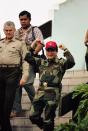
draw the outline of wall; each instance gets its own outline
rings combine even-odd
[[[86,47],[84,45],[84,39],[85,33],[88,27],[88,0],[67,0],[65,3],[61,4],[59,10],[54,10],[54,17],[53,24],[52,35],[52,39],[55,39],[58,43],[60,42],[64,43],[65,46],[69,48],[69,49],[73,55],[75,59],[76,63],[75,67],[71,69],[85,69],[85,55]]]

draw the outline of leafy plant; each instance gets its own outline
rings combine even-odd
[[[74,90],[73,89],[73,94],[72,98],[74,99],[79,96],[80,96],[80,100],[79,105],[76,112],[73,117],[73,118],[76,117],[77,119],[76,124],[73,119],[71,122],[64,124],[62,124],[55,128],[55,131],[87,131],[88,129],[88,84],[82,84],[77,86],[76,86]]]
[[[56,127],[54,131],[74,131],[74,130],[77,126],[74,122],[70,122],[70,124],[67,123],[63,124],[60,125]]]
[[[73,99],[78,96],[81,96],[80,102],[77,110],[74,116],[75,117],[77,118],[78,123],[78,125],[83,118],[84,120],[85,115],[86,116],[88,109],[88,84],[83,84],[76,86],[76,87],[73,92]]]

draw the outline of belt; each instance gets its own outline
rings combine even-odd
[[[45,89],[49,89],[50,88],[50,89],[54,88],[58,88],[60,87],[48,87],[50,86],[46,87]]]
[[[46,86],[51,87],[57,87],[58,88],[62,86],[62,83],[51,83],[50,85],[50,83]]]
[[[59,83],[54,84],[56,83],[50,83],[52,84],[47,84],[47,87],[55,87],[58,88],[63,86],[61,85],[63,84]],[[40,86],[43,86],[43,83],[40,83]]]
[[[21,66],[18,64],[12,64],[8,65],[4,64],[0,64],[0,68],[9,68],[14,67],[12,68],[17,67]]]

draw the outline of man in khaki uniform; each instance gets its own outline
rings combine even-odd
[[[23,86],[26,82],[29,76],[29,71],[28,73],[29,68],[29,64],[25,61],[24,62],[24,58],[27,52],[27,49],[25,44],[18,40],[14,39],[15,26],[13,22],[9,21],[7,21],[4,25],[4,30],[3,28],[6,37],[0,41],[0,121],[1,131],[12,131],[12,129],[10,123],[10,115],[12,108],[15,95],[16,89],[20,87],[18,86]],[[22,73],[20,70],[20,66],[22,63]]]

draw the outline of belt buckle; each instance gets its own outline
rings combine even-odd
[[[47,87],[47,82],[45,82],[43,84],[45,90]]]

